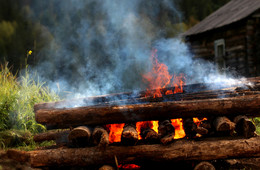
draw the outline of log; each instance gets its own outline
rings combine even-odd
[[[154,131],[154,130],[150,128],[145,128],[147,129],[141,129],[141,134],[140,134],[145,143],[154,144],[159,142],[159,137],[158,133]]]
[[[233,131],[235,128],[235,123],[230,121],[227,117],[223,116],[224,117],[218,117],[213,121],[213,125],[214,125],[216,131],[219,132],[233,132]]]
[[[194,170],[216,170],[214,166],[209,162],[205,161],[203,161],[201,162],[195,166]]]
[[[136,131],[136,127],[135,123],[131,123],[129,124],[125,124],[123,128],[123,130],[121,136],[121,143],[124,145],[135,145],[137,143],[138,139],[138,132]]]
[[[194,122],[192,118],[187,118],[183,119],[183,127],[187,138],[190,139],[195,137],[197,133],[196,131],[197,127],[197,126]]]
[[[67,144],[68,142],[68,135],[70,131],[71,130],[60,130],[58,131],[51,131],[43,133],[37,134],[33,137],[33,140],[36,142],[40,142],[54,140],[58,145]]]
[[[80,126],[76,128],[75,128],[69,132],[68,138],[71,146],[72,145],[74,147],[84,147],[88,145],[90,145],[91,131],[88,127],[84,126]]]
[[[63,166],[85,166],[105,164],[114,164],[116,155],[119,164],[133,163],[137,164],[148,161],[152,162],[156,162],[188,160],[196,160],[205,161],[221,159],[243,158],[250,157],[260,157],[260,142],[259,144],[260,136],[247,139],[230,139],[216,140],[216,139],[200,141],[178,140],[166,147],[159,144],[150,145],[122,146],[109,146],[104,150],[99,150],[98,147],[76,148],[63,148],[44,150],[29,151],[30,159],[30,163],[33,167],[54,166],[62,165]]]
[[[96,127],[95,127],[92,134],[93,144],[96,145],[97,145],[104,148],[107,146],[108,146],[109,142],[109,136],[108,132],[102,127],[98,126]]]
[[[241,115],[234,117],[234,123],[236,124],[235,127],[235,131],[236,131],[238,135],[242,135],[247,138],[253,137],[255,134],[256,128],[252,121],[246,116],[242,115]]]
[[[162,120],[164,121],[159,121],[158,134],[160,138],[160,142],[164,145],[166,145],[172,143],[174,140],[175,133],[175,129],[173,125],[172,125],[170,120]]]
[[[158,100],[151,97],[146,98],[145,96],[147,95],[147,91],[145,90],[146,91],[116,93],[112,94],[103,95],[99,96],[82,98],[67,100],[52,102],[35,104],[34,107],[34,112],[38,112],[36,111],[43,109],[68,108],[79,107],[95,105],[102,103],[110,103],[114,101],[115,101],[115,104],[121,103],[117,101],[123,100],[122,103],[126,103],[131,104],[133,100],[135,103],[138,98],[138,102]],[[207,83],[209,84],[201,83],[185,85],[184,84],[183,90],[184,94],[187,93],[194,93],[201,92],[209,90],[218,90],[226,88],[235,87],[242,87],[242,89],[248,88],[252,90],[253,87],[254,89],[259,91],[260,89],[260,77],[255,77],[253,78],[244,79],[240,79],[239,78],[238,83],[231,83],[229,84],[225,82],[213,83]],[[171,95],[165,95],[166,91],[170,90],[174,91],[175,87],[171,87],[167,88],[164,88],[160,89],[163,95],[164,96],[158,99],[162,101],[166,99],[162,98],[168,96],[174,96],[177,94]],[[216,91],[214,95],[214,96],[218,96],[222,93],[220,91],[220,93]],[[157,91],[157,89],[153,90],[151,90],[151,94],[153,91]],[[126,102],[126,100],[129,100],[130,98],[130,102]],[[181,98],[179,97],[175,97],[176,99]],[[232,93],[232,91],[229,92]]]
[[[103,166],[98,169],[100,170],[115,170],[115,168],[109,165],[103,165]]]
[[[235,115],[244,114],[254,116],[260,116],[260,95],[252,95],[248,96],[241,96],[229,98],[222,98],[202,100],[180,101],[161,102],[153,103],[138,104],[119,106],[102,106],[94,107],[96,106],[83,107],[67,109],[44,109],[38,110],[35,114],[36,122],[46,125],[48,129],[57,128],[63,128],[79,126],[83,124],[86,125],[96,125],[120,123],[125,123],[141,121],[152,120],[161,120],[178,118],[193,117],[208,117],[226,115]]]

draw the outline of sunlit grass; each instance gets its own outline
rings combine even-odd
[[[25,69],[24,74],[18,77],[15,75],[13,75],[9,68],[7,63],[0,66],[0,127],[0,131],[11,129],[15,129],[26,130],[30,131],[32,134],[40,132],[45,131],[45,127],[39,124],[35,120],[35,115],[33,110],[34,104],[42,102],[54,101],[59,99],[58,95],[57,95],[49,90],[48,87],[44,86],[44,83],[35,80],[37,76],[29,74],[28,68]]]

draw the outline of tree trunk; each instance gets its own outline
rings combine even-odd
[[[86,166],[104,164],[113,164],[116,156],[119,164],[134,163],[138,164],[148,160],[156,162],[190,160],[198,160],[202,161],[205,160],[227,159],[249,157],[260,157],[260,148],[259,137],[255,137],[250,139],[216,140],[206,140],[202,141],[178,140],[166,147],[158,144],[152,145],[122,146],[109,146],[104,150],[99,150],[98,147],[78,148],[65,148],[31,151],[29,152],[30,158],[30,162],[33,167],[50,166]]]
[[[181,101],[159,102],[154,103],[138,104],[119,106],[102,106],[94,107],[96,106],[74,108],[68,109],[51,109],[39,110],[35,113],[36,121],[39,123],[46,125],[49,129],[54,128],[66,128],[71,126],[73,127],[83,125],[97,125],[119,123],[125,123],[141,121],[152,120],[161,120],[178,118],[187,117],[206,117],[226,115],[234,115],[243,114],[256,116],[260,116],[260,95],[241,96],[229,98],[222,98],[202,100]]]

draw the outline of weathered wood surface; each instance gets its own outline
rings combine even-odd
[[[62,128],[73,127],[83,125],[95,125],[119,123],[124,123],[141,121],[152,120],[161,120],[178,118],[187,117],[204,117],[234,115],[240,115],[238,114],[253,116],[260,116],[260,94],[254,95],[249,95],[227,98],[221,98],[201,100],[176,101],[162,102],[116,106],[94,106],[74,108],[64,109],[44,109],[38,110],[35,114],[36,122],[46,125],[49,129],[54,128]]]
[[[206,161],[203,161],[201,162],[195,166],[194,170],[216,170],[216,169],[211,163]]]
[[[205,160],[228,159],[235,158],[258,157],[260,156],[260,136],[248,139],[234,139],[212,140],[196,141],[178,140],[170,145],[165,146],[156,144],[157,145],[141,145],[124,147],[126,146],[108,146],[105,150],[101,150],[97,147],[79,148],[65,148],[31,151],[27,152],[30,156],[30,162],[33,167],[52,166],[86,166],[104,164],[113,164],[115,160],[115,155],[120,165],[121,164],[128,163],[141,163],[148,160],[156,162],[190,160]]]
[[[66,140],[66,138],[67,138],[70,131],[71,130],[60,130],[58,131],[54,131],[46,132],[34,135],[33,140],[36,142],[50,141],[51,140],[58,141],[62,142],[60,141]]]
[[[224,92],[227,97],[229,95],[227,90],[221,91],[221,89],[235,87],[242,87],[242,89],[250,88],[256,90],[260,90],[260,77],[253,77],[255,78],[250,78],[243,80],[237,80],[241,83],[223,83],[223,82],[207,84],[203,83],[185,85],[183,88],[183,93],[182,95],[178,94],[170,95],[164,95],[166,91],[176,89],[172,87],[160,89],[164,97],[155,99],[152,97],[145,97],[148,91],[143,91],[127,92],[111,94],[92,97],[81,98],[54,102],[43,103],[35,104],[34,109],[35,113],[36,112],[41,109],[69,108],[75,107],[86,106],[96,105],[108,103],[109,104],[113,103],[118,104],[122,103],[125,104],[130,104],[134,102],[148,102],[168,100],[183,100],[192,99],[188,96],[183,95],[184,94],[195,93],[199,93],[205,91],[216,91],[211,94],[211,98],[219,97],[220,95],[224,96]],[[210,94],[205,93],[210,99]],[[206,98],[203,95],[199,98]],[[232,89],[229,93],[233,93]],[[150,92],[155,91],[154,89]]]
[[[235,132],[236,131],[238,135],[242,135],[247,138],[253,137],[255,134],[256,128],[253,122],[247,117],[243,115],[239,115],[234,118],[234,123],[236,124],[235,128]]]
[[[71,145],[77,147],[81,147],[85,146],[90,145],[90,140],[92,133],[90,129],[91,128],[89,128],[85,126],[80,126],[76,128],[75,128],[72,130],[70,132],[68,136],[69,141]]]
[[[216,131],[219,132],[228,131],[230,132],[234,130],[235,128],[235,123],[231,121],[227,117],[223,116],[221,117],[216,117],[216,118],[213,122],[213,124],[215,128]]]
[[[135,145],[137,143],[138,139],[138,132],[136,131],[136,127],[135,123],[131,123],[129,124],[125,124],[123,128],[123,130],[121,136],[121,143],[124,145]]]
[[[102,127],[98,126],[94,128],[92,135],[92,140],[94,145],[97,145],[101,147],[105,147],[108,146],[109,142],[109,136],[108,132]]]

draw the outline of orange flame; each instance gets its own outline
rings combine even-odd
[[[121,124],[110,124],[106,125],[106,128],[109,133],[109,143],[117,142],[121,142],[121,133],[122,135],[123,128],[125,124],[123,123]]]
[[[175,134],[174,139],[177,139],[185,137],[185,132],[183,127],[183,123],[181,118],[177,119],[171,119],[172,124],[175,128]]]
[[[183,91],[183,85],[185,85],[185,79],[184,74],[180,74],[179,76],[173,75],[175,76],[170,75],[168,68],[164,63],[160,63],[157,58],[157,51],[155,48],[153,51],[152,49],[151,59],[153,68],[152,68],[151,72],[149,72],[143,75],[143,80],[148,83],[148,87],[146,95],[146,97],[149,96],[153,96],[154,98],[158,97],[162,97],[164,95],[162,91],[162,89],[167,87],[169,86],[173,86],[174,88],[175,86],[174,91],[170,90],[168,90],[165,92],[165,96],[166,95],[177,93],[182,93]]]
[[[148,128],[152,129],[156,132],[158,133],[158,128],[159,124],[158,126],[158,121],[140,121],[142,122],[137,122],[136,125],[136,129],[138,133],[138,139],[140,140],[142,138],[140,134],[141,134],[141,129],[145,129]]]
[[[207,120],[207,118],[203,118],[201,119],[194,117],[196,118],[193,118],[194,123],[198,126],[200,125],[202,121]]]
[[[148,83],[148,88],[145,96],[151,96],[155,98],[157,97],[161,97],[164,95],[168,95],[178,93],[182,93],[183,91],[183,85],[185,85],[185,79],[184,74],[180,74],[179,76],[174,75],[174,76],[170,75],[168,68],[165,64],[159,62],[157,58],[157,51],[155,48],[152,52],[151,56],[152,66],[153,67],[151,71],[143,75],[143,80]],[[106,126],[109,132],[109,142],[111,143],[116,142],[120,142],[124,124],[111,124]],[[143,121],[141,122],[137,122],[136,125],[136,129],[138,133],[138,137],[139,141],[141,139],[141,135],[140,135],[142,127],[143,128],[150,128],[154,130],[154,131],[158,133],[158,121]],[[182,123],[182,119],[171,119],[172,123],[175,128],[175,139],[181,138],[185,136],[185,134]],[[164,92],[163,93],[163,89],[167,87],[170,86],[174,87],[174,90],[168,90]]]

